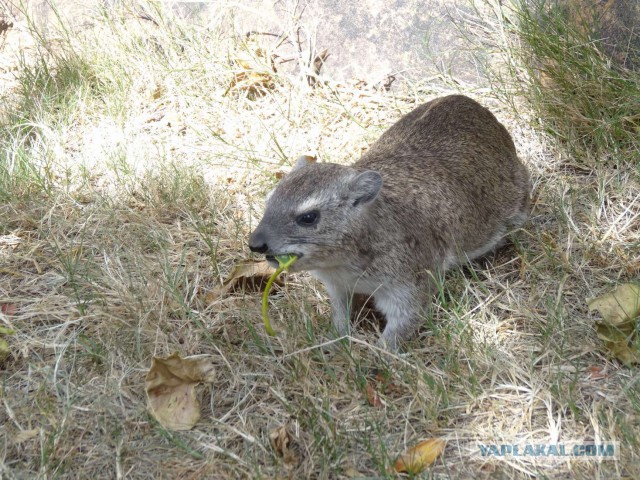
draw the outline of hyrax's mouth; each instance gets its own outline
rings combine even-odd
[[[267,254],[269,255],[265,255],[265,258],[270,265],[276,268],[279,267],[279,263],[277,259],[275,257],[280,255],[275,255]],[[302,254],[292,254],[295,255],[296,256],[298,260],[304,256]],[[289,254],[287,255],[293,255]]]

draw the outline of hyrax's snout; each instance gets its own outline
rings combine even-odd
[[[267,252],[269,249],[265,236],[261,231],[257,229],[250,236],[248,244],[249,248],[252,252],[261,254]]]

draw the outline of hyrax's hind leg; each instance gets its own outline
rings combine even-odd
[[[504,246],[507,242],[506,236],[509,232],[517,229],[524,224],[528,217],[528,200],[519,211],[518,210],[506,219],[496,230],[490,239],[481,246],[466,252],[462,261],[466,260],[470,261],[481,257]]]
[[[506,223],[509,230],[514,230],[520,228],[526,221],[528,219],[531,208],[531,203],[530,192],[531,186],[529,181],[527,181],[528,187],[524,192],[520,199],[520,205],[514,211],[507,219]]]

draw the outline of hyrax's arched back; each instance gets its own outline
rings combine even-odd
[[[289,175],[282,179],[268,200],[265,215],[249,239],[250,250],[265,254],[271,262],[276,255],[295,254],[300,258],[291,266],[293,271],[308,270],[325,284],[331,298],[335,330],[340,334],[349,333],[349,307],[353,293],[372,295],[378,309],[386,316],[387,324],[380,341],[393,350],[419,326],[431,299],[434,276],[455,264],[481,256],[498,245],[507,231],[520,226],[529,214],[530,175],[518,158],[510,135],[489,110],[466,96],[454,95],[434,100],[418,107],[390,127],[359,161],[350,167],[327,163],[311,164],[300,161]]]

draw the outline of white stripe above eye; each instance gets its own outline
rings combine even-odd
[[[325,198],[318,196],[308,198],[301,203],[296,209],[296,214],[301,215],[308,212],[312,210],[319,209],[321,205],[325,202]]]

